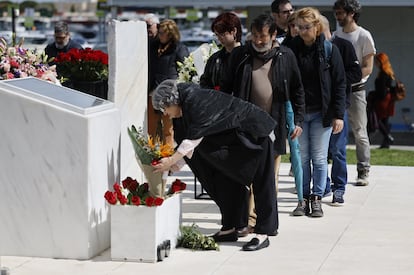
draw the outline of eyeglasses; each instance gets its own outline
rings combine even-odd
[[[294,12],[294,9],[288,9],[290,10],[279,11],[279,13],[286,15],[290,14]]]
[[[296,28],[300,31],[307,31],[313,28],[314,26],[314,24],[309,24],[307,25],[303,25],[305,26],[300,25],[296,25]]]
[[[219,37],[224,38],[229,32],[226,31],[222,33],[216,33],[215,31],[214,35],[217,37]]]

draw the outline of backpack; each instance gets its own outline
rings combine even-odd
[[[328,40],[324,40],[324,46],[325,56],[325,60],[327,64],[330,64],[332,53],[332,42]]]
[[[403,100],[406,96],[406,90],[405,86],[400,80],[397,79],[393,80],[394,84],[393,86],[392,84],[392,98],[394,101],[398,101]]]

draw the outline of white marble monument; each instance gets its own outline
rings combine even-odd
[[[110,221],[109,208],[103,196],[106,190],[111,189],[114,182],[129,176],[143,181],[143,174],[136,162],[133,148],[126,129],[133,124],[138,127],[146,125],[147,91],[147,35],[145,22],[120,22],[112,19],[108,27],[109,81],[108,101],[55,85],[56,90],[50,94],[44,87],[51,84],[42,81],[41,88],[36,87],[39,80],[31,78],[29,82],[17,80],[9,81],[0,81],[0,135],[2,139],[0,146],[0,161],[2,168],[0,175],[0,255],[85,259],[93,257],[110,246]],[[23,87],[11,87],[12,83],[20,83]]]
[[[37,256],[42,257],[88,259],[109,247],[109,224],[106,218],[108,209],[103,198],[104,193],[114,182],[118,164],[120,129],[120,114],[112,102],[100,99],[86,94],[34,78],[0,81],[0,135],[3,139],[0,143],[0,161],[2,168],[0,175],[0,255],[27,256]]]

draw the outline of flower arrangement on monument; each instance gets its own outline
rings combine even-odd
[[[58,72],[62,82],[69,80],[74,81],[87,81],[91,82],[93,81],[108,80],[108,54],[107,54],[100,50],[94,50],[90,48],[82,49],[78,49],[74,48],[65,53],[59,53],[57,57],[54,60],[58,67]]]
[[[15,46],[10,46],[3,37],[0,37],[0,80],[19,78],[34,77],[53,82],[58,84],[55,66],[49,66],[47,62],[47,56],[42,52],[23,48],[20,43]]]
[[[120,184],[116,182],[113,186],[113,191],[107,190],[104,196],[107,202],[112,205],[120,204],[121,205],[135,205],[137,206],[144,205],[149,207],[154,206],[160,206],[164,202],[164,198],[160,197],[153,197],[149,191],[149,184],[147,183],[140,184],[136,179],[132,179],[131,177],[127,177]],[[165,197],[167,197],[180,192],[186,189],[186,184],[177,178],[172,184]]]
[[[135,154],[139,165],[143,171],[149,185],[149,191],[153,196],[160,197],[165,197],[165,188],[166,180],[168,176],[168,172],[158,173],[154,173],[153,165],[156,165],[161,158],[173,156],[174,152],[174,148],[170,145],[161,141],[159,137],[152,137],[148,135],[145,135],[142,128],[137,128],[133,125],[128,129],[128,133],[134,148]]]

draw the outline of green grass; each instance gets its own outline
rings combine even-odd
[[[414,166],[414,151],[409,151],[390,149],[371,149],[371,165],[395,166]],[[347,149],[347,164],[357,164],[356,157],[356,153],[354,149]],[[282,162],[289,163],[289,154],[282,156]]]

